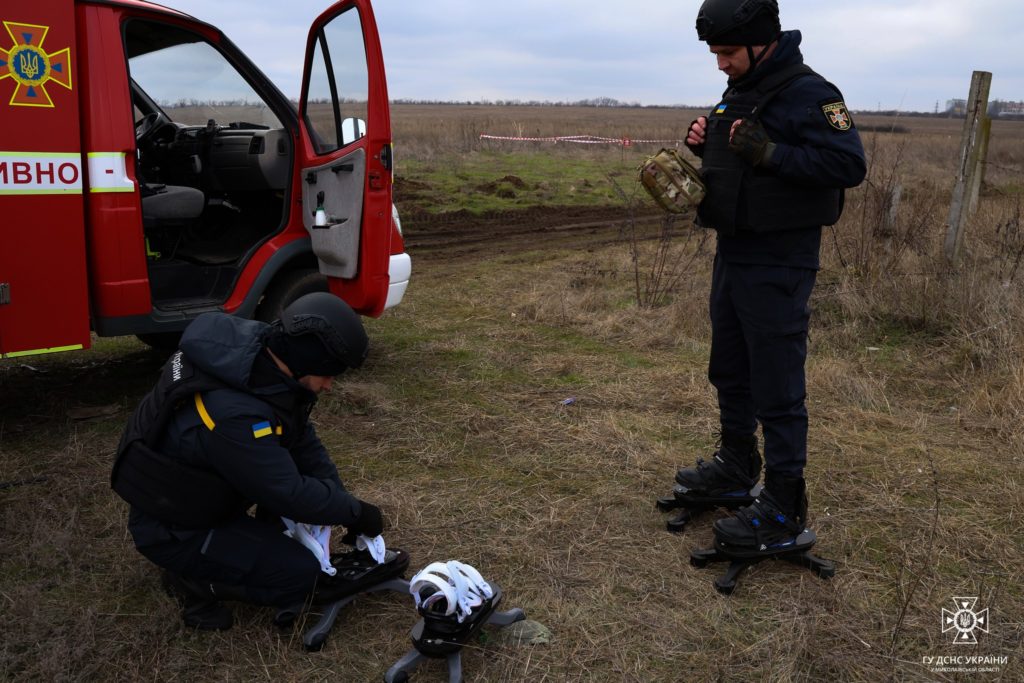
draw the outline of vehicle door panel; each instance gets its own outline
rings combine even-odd
[[[322,272],[327,275],[331,291],[345,299],[360,313],[378,316],[386,304],[392,225],[391,131],[385,77],[378,36],[369,0],[345,0],[334,5],[317,19],[310,31],[299,112],[301,136],[300,153],[303,222],[312,237],[314,250]],[[327,217],[346,220],[329,221],[325,231],[314,229],[315,212],[321,192]]]
[[[318,259],[320,272],[330,277],[351,279],[357,276],[358,255],[363,204],[363,188],[366,170],[365,149],[358,148],[350,153],[322,166],[304,169],[304,179],[308,188],[303,197],[303,224],[310,232],[314,251]],[[315,214],[321,206],[326,214],[326,226],[316,226]]]

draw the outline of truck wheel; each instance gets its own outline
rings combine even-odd
[[[138,334],[135,336],[141,341],[155,350],[168,353],[176,351],[182,335],[182,331],[177,331],[173,332],[169,332]]]
[[[267,289],[258,307],[255,315],[256,319],[268,323],[279,318],[282,310],[296,299],[308,293],[329,291],[327,278],[317,270],[310,268],[300,268],[283,274]]]

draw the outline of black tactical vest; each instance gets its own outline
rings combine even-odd
[[[186,528],[208,528],[246,510],[247,503],[225,480],[212,470],[194,466],[157,451],[156,447],[171,417],[189,401],[193,401],[196,393],[226,387],[223,383],[194,367],[179,350],[168,361],[156,386],[142,401],[131,417],[117,449],[117,455],[111,475],[111,483],[113,490],[131,505],[164,522]]]
[[[234,488],[215,471],[186,463],[178,458],[159,452],[157,447],[173,414],[193,402],[197,393],[228,388],[222,381],[196,368],[180,350],[167,363],[156,386],[142,401],[131,417],[118,447],[116,460],[111,475],[111,487],[128,503],[163,522],[186,528],[208,528],[246,510],[249,504]],[[270,405],[282,430],[281,445],[287,448],[292,441],[301,438],[314,401],[301,401],[291,391],[282,391],[280,383],[250,392]],[[269,375],[269,360],[260,356],[254,365],[253,374]]]
[[[168,361],[155,388],[144,397],[131,417],[119,444],[111,480],[115,492],[134,507],[165,522],[186,528],[207,528],[247,510],[250,503],[214,470],[192,465],[157,451],[157,447],[174,412],[187,409],[187,404],[195,401],[196,394],[228,387],[223,382],[195,367],[182,352],[178,351]],[[249,391],[269,404],[275,419],[282,428],[280,442],[286,449],[303,435],[316,397],[312,392],[284,387],[274,372],[269,358],[259,355],[253,365],[253,381],[259,386]]]
[[[722,101],[708,117],[701,173],[707,188],[706,196],[698,208],[698,223],[728,236],[740,231],[764,232],[836,224],[841,213],[842,191],[838,189],[807,187],[788,182],[769,171],[749,165],[728,148],[730,127],[737,119],[756,119],[773,98],[795,79],[804,76],[822,78],[805,64],[793,64],[764,78],[753,88],[741,90],[734,88],[727,90]]]

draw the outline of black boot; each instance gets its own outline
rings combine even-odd
[[[752,504],[739,509],[734,516],[716,521],[714,527],[716,543],[734,550],[770,553],[798,549],[797,539],[805,530],[808,503],[804,479],[782,476],[767,472],[764,489]]]
[[[229,630],[233,624],[233,616],[231,610],[220,601],[224,599],[244,599],[244,594],[239,587],[206,583],[186,578],[165,569],[161,578],[163,587],[167,593],[178,601],[182,608],[182,618],[186,626],[200,630]]]
[[[720,448],[715,452],[711,462],[698,457],[696,465],[679,470],[674,478],[681,488],[677,488],[676,497],[684,496],[698,502],[709,500],[717,502],[733,497],[742,497],[747,495],[750,490],[758,481],[762,464],[761,456],[757,448],[757,440],[755,435],[741,435],[723,430]]]
[[[791,477],[780,475],[774,472],[767,471],[765,475],[765,487],[774,501],[780,505],[780,510],[788,516],[799,520],[801,524],[806,523],[808,500],[806,492],[805,480],[800,477]]]

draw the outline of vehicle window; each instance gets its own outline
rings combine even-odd
[[[198,35],[173,26],[137,20],[126,25],[125,38],[129,56],[130,76],[143,92],[176,123],[192,126],[205,125],[211,118],[219,125],[244,124],[237,127],[279,128],[283,124],[251,86],[222,54]]]
[[[356,8],[352,8],[338,15],[317,34],[304,110],[307,125],[313,132],[319,153],[326,153],[352,143],[366,134],[368,94],[368,70],[360,17]]]

